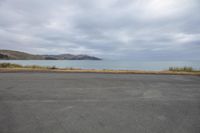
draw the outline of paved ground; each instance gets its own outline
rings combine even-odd
[[[194,76],[144,75],[128,75],[106,74],[89,74],[39,73],[0,73],[0,133],[200,133],[200,77]]]

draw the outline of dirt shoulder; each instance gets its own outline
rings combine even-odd
[[[120,74],[158,74],[175,75],[196,75],[200,76],[200,72],[183,72],[167,71],[150,71],[134,70],[104,70],[88,69],[58,69],[60,68],[52,69],[41,69],[35,68],[37,69],[29,68],[0,68],[0,73],[4,73],[17,72],[48,72],[46,73],[50,72],[67,73],[103,73]]]

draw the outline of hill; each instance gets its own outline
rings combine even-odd
[[[79,55],[67,54],[51,55],[36,55],[28,53],[18,51],[8,50],[0,50],[0,60],[101,60],[101,58],[93,57],[95,56],[83,55]]]

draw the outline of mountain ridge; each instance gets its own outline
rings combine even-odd
[[[81,54],[78,55],[70,54],[67,53],[67,54],[44,55],[40,55],[32,54],[25,52],[18,51],[12,50],[7,50],[3,49],[1,50],[0,51],[0,60],[101,60],[103,59],[93,56],[92,56]]]

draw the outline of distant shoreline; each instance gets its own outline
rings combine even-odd
[[[75,55],[67,53],[63,54],[47,55],[40,55],[32,54],[24,52],[11,50],[6,50],[0,49],[0,60],[102,60],[102,59],[97,57],[84,54]]]
[[[47,66],[29,65],[23,66],[23,65],[8,63],[0,63],[0,73],[13,72],[51,72],[68,73],[103,73],[120,74],[153,74],[178,75],[200,75],[200,70],[196,70],[191,67],[180,67],[182,68],[176,67],[170,67],[169,70],[154,71],[136,70],[121,70],[103,69],[90,69],[72,68],[58,68],[55,66],[50,66],[52,67]]]

